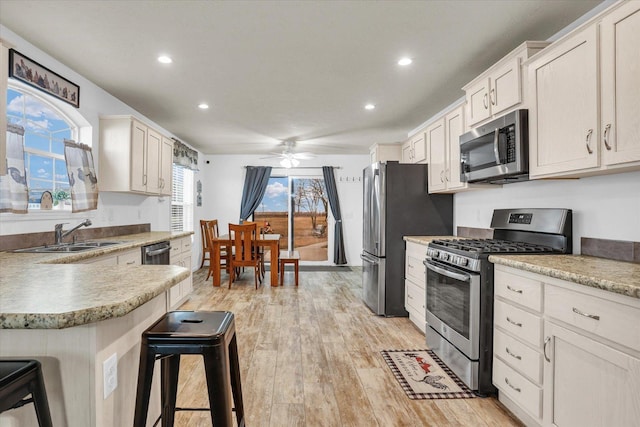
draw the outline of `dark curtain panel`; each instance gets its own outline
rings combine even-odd
[[[334,239],[334,264],[339,265],[347,264],[346,256],[344,246],[344,239],[343,234],[341,213],[333,167],[329,166],[323,166],[322,168],[325,185],[329,200],[330,207],[335,220]]]
[[[266,190],[272,169],[271,167],[253,166],[247,166],[246,174],[241,202],[240,223],[248,219],[258,207]]]

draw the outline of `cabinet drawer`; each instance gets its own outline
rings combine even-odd
[[[406,260],[406,264],[405,266],[406,270],[405,274],[407,278],[411,278],[418,282],[423,283],[423,287],[425,280],[425,267],[423,263],[424,258],[416,258],[410,255],[407,255]]]
[[[529,343],[538,349],[541,346],[542,328],[542,320],[540,317],[501,301],[496,300],[494,306],[494,319],[495,325]]]
[[[499,359],[494,359],[493,370],[493,384],[497,387],[517,404],[523,408],[537,419],[540,419],[542,415],[542,389],[511,368]]]
[[[549,316],[555,318],[582,330],[618,343],[636,351],[640,351],[640,333],[638,329],[640,322],[640,309],[579,292],[547,284],[545,292],[545,313]]]
[[[505,362],[513,368],[524,375],[529,379],[538,384],[542,384],[542,369],[543,361],[541,353],[524,344],[513,337],[495,328],[494,333],[494,356],[498,356]]]
[[[183,252],[187,252],[191,251],[192,242],[190,236],[189,236],[181,239],[181,251]]]
[[[117,258],[117,265],[141,265],[141,259],[142,257],[140,248],[134,250],[128,251],[118,255]]]
[[[175,256],[179,255],[182,251],[182,240],[180,239],[170,240],[171,249],[170,254],[171,260]]]
[[[494,275],[494,289],[495,295],[536,311],[541,313],[543,300],[542,293],[542,282],[505,271],[500,268],[496,268]]]
[[[423,318],[426,314],[426,307],[425,290],[411,281],[409,280],[405,280],[406,301],[408,306],[421,313]]]

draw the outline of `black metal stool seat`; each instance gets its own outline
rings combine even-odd
[[[33,360],[0,360],[0,413],[11,409],[18,408],[29,403],[34,403],[38,423],[40,427],[52,427],[52,422],[40,362]],[[25,399],[30,394],[31,398]]]
[[[232,412],[235,411],[238,426],[244,426],[244,416],[235,329],[234,315],[230,312],[188,311],[174,311],[167,313],[142,333],[142,337],[134,422],[134,427],[144,427],[146,423],[155,360],[161,359],[161,381],[162,427],[174,427],[175,410],[200,410],[176,408],[176,403],[180,358],[180,354],[199,354],[203,356],[212,423],[216,427],[233,427]]]

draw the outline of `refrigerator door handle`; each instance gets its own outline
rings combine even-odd
[[[373,264],[379,264],[379,259],[375,258],[365,254],[361,254],[360,256],[362,260]]]

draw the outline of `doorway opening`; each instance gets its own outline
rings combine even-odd
[[[317,262],[328,261],[328,221],[329,203],[323,177],[279,177],[269,178],[269,183],[260,205],[253,215],[253,219],[269,232],[280,234],[280,246],[282,250],[298,250],[302,261],[308,261]]]

